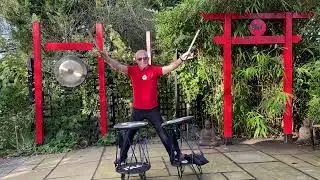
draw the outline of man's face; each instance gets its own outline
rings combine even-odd
[[[135,61],[141,69],[142,69],[148,66],[149,60],[148,56],[146,51],[138,51],[136,54]]]

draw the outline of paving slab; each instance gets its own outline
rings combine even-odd
[[[298,167],[298,169],[307,174],[317,179],[320,179],[320,167],[308,166],[304,166],[306,167]]]
[[[217,150],[221,152],[234,152],[249,151],[253,151],[257,150],[253,147],[249,145],[238,144],[236,145],[222,145],[214,148]]]
[[[279,160],[289,165],[290,166],[292,166],[296,168],[301,167],[311,167],[312,165],[302,160],[291,155],[274,155],[272,156]]]
[[[107,160],[104,160],[102,159],[101,163],[98,168],[94,176],[94,179],[113,178],[120,178],[120,174],[115,171],[115,167],[113,163]],[[151,168],[150,170],[146,172],[148,178],[149,177],[154,177],[165,176],[169,176],[169,173],[163,161],[162,157],[153,157],[155,158],[150,158],[151,164]]]
[[[27,157],[13,157],[15,158],[10,158],[2,160],[0,166],[0,168],[4,167],[13,166],[11,167],[16,167],[24,163],[25,160],[29,158]]]
[[[305,153],[306,149],[311,149],[308,147],[304,146],[300,146],[296,144],[283,143],[283,141],[265,141],[257,143],[253,145],[252,146],[256,149],[268,154],[296,154]]]
[[[37,165],[41,163],[44,159],[48,157],[48,155],[35,155],[31,156],[27,159],[24,161],[23,165]]]
[[[49,174],[52,169],[50,168],[45,168],[41,169],[35,170],[30,170],[17,172],[13,172],[4,177],[3,176],[3,180],[42,180]]]
[[[102,159],[93,177],[95,179],[113,178],[120,178],[120,174],[115,171],[115,167],[112,160],[112,162],[109,160]]]
[[[48,180],[91,180],[91,176],[87,175],[85,176],[69,176],[58,178],[53,178],[55,179],[48,178]]]
[[[150,169],[150,170],[146,172],[146,174],[147,178],[154,177],[168,177],[169,175],[169,173],[167,169]]]
[[[163,144],[159,143],[155,144],[148,144],[148,148],[153,149],[153,148],[157,148],[164,149],[165,148]]]
[[[293,156],[309,163],[315,166],[320,166],[320,157],[315,155],[316,154],[297,154],[293,155]]]
[[[195,180],[198,178],[194,175],[184,175],[181,179],[177,176],[173,176],[155,177],[149,177],[147,174],[147,179],[153,180]],[[220,173],[217,173],[213,174],[202,174],[201,177],[202,180],[228,180]],[[140,177],[134,176],[136,177],[130,177],[130,180],[140,180]],[[104,179],[107,180],[119,180],[119,178],[112,178],[110,179]],[[97,180],[99,179],[94,179]]]
[[[239,164],[240,166],[252,175],[257,179],[262,180],[271,180],[269,179],[276,180],[292,179],[301,180],[309,180],[313,179],[313,178],[281,162],[265,162],[261,163],[255,163]]]
[[[219,151],[213,147],[200,147],[202,152],[205,154],[218,153],[219,153]]]
[[[0,170],[0,179],[5,176],[7,175],[14,170],[17,166],[10,166],[6,167],[1,167]]]
[[[151,159],[150,157],[151,166],[151,170],[156,169],[166,169],[166,166],[165,161],[163,157],[152,157]]]
[[[28,157],[13,157],[15,158],[1,159],[0,170],[0,179],[16,169],[21,166],[23,166],[24,163]]]
[[[228,178],[228,180],[245,180],[256,179],[250,175],[246,172],[244,171],[240,171],[242,172],[227,172],[222,174]]]
[[[202,169],[203,173],[212,173],[227,172],[242,171],[242,169],[240,168],[226,157],[222,154],[208,154],[210,155],[206,155],[206,157],[209,161],[209,163],[203,166],[202,165]],[[169,171],[169,174],[177,176],[178,175],[177,168],[171,165],[169,161],[166,158],[166,165]],[[193,174],[193,172],[191,168],[187,166],[186,165],[184,172],[184,174],[188,175]]]
[[[220,173],[216,173],[212,174],[202,174],[201,176],[201,180],[228,180]],[[178,176],[171,176],[169,177],[161,177],[151,178],[149,179],[170,180],[181,180]],[[196,180],[198,178],[194,175],[184,175],[183,177],[182,175],[182,180]]]
[[[212,173],[225,172],[229,172],[242,171],[242,169],[221,153],[216,153],[218,154],[206,154],[205,156],[209,161],[209,163],[203,166],[202,167],[203,172],[206,173]]]
[[[253,179],[320,179],[320,150],[313,150],[308,146],[302,146],[282,144],[278,142],[262,142],[264,143],[244,144],[239,144],[228,146],[211,147],[205,146],[201,146],[201,151],[205,153],[205,157],[209,160],[208,164],[202,166],[203,173],[202,180],[219,179],[228,179],[232,180]],[[115,158],[116,146],[109,146],[107,147],[92,147],[80,150],[73,151],[66,153],[47,155],[42,155],[5,159],[0,159],[0,179],[35,180],[45,178],[52,180],[103,180],[120,179],[120,174],[116,173],[113,162]],[[151,169],[146,172],[147,179],[172,180],[180,180],[176,167],[172,166],[167,153],[161,142],[150,144],[148,149],[150,154]],[[185,171],[182,179],[197,179],[193,172],[189,167],[185,167]],[[140,179],[139,175],[130,176],[131,180]],[[185,153],[192,153],[187,149],[181,149]],[[193,144],[193,149],[198,149]]]
[[[83,149],[76,151],[69,152],[62,160],[60,163],[61,165],[68,164],[79,164],[91,162],[98,162],[101,156],[103,149],[102,147],[98,148],[94,147],[91,148]]]
[[[39,169],[48,168],[53,168],[57,166],[57,165],[62,159],[66,154],[64,153],[58,153],[60,154],[55,154],[47,155],[35,169],[35,170]]]
[[[89,163],[75,164],[59,165],[52,171],[48,177],[49,178],[53,179],[54,178],[59,178],[73,176],[77,176],[92,177],[98,165],[98,162],[87,162]]]
[[[107,147],[104,151],[102,156],[101,159],[110,160],[115,160],[116,152],[116,148]]]
[[[243,152],[236,152],[224,153],[224,154],[237,163],[246,163],[261,162],[276,161],[276,159],[275,159],[270,156],[259,151],[247,151]]]
[[[12,171],[13,172],[30,171],[32,171],[34,169],[36,169],[34,168],[38,165],[33,164],[35,165],[23,165],[19,166]]]
[[[149,150],[148,148],[150,158],[151,157],[155,157],[168,156],[168,154],[166,150],[164,149],[166,148],[150,148]]]

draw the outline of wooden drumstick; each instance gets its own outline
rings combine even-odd
[[[187,52],[190,52],[192,47],[193,46],[198,35],[199,35],[200,29],[198,29],[193,39],[192,43],[191,43]]]
[[[94,45],[97,49],[101,55],[102,56],[104,55],[100,52],[103,52],[100,50],[98,45],[97,44],[97,43],[92,34],[87,28],[86,30],[87,34],[88,34],[90,39],[92,40]],[[106,56],[110,56],[111,54],[112,53],[106,54],[108,53],[104,53]]]
[[[95,47],[99,49],[98,47],[99,47],[96,42],[96,41],[93,36],[91,32],[87,29],[86,30],[86,31],[89,36],[89,37],[93,42]]]

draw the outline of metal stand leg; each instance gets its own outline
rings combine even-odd
[[[312,126],[310,129],[311,136],[311,140],[312,150],[314,150],[315,143],[314,140],[313,131],[314,133],[313,128]]]
[[[177,166],[178,175],[181,180],[182,177],[182,173],[183,175],[184,169],[186,167],[183,166]]]
[[[130,176],[133,174],[139,174],[141,180],[145,180],[146,178],[146,171],[148,171],[151,167],[150,161],[147,144],[147,139],[140,134],[139,135],[139,131],[134,138],[124,137],[124,141],[126,141],[125,143],[121,142],[119,137],[118,139],[118,143],[116,153],[116,158],[118,158],[119,150],[121,153],[121,148],[126,148],[124,147],[118,147],[119,144],[128,144],[130,152],[131,153],[127,160],[123,163],[119,162],[116,163],[116,171],[121,174],[121,180],[129,180]],[[120,134],[124,134],[119,132],[118,132]]]

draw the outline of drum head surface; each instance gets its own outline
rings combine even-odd
[[[132,129],[142,127],[147,125],[148,123],[149,122],[139,121],[131,121],[133,122],[129,122],[119,123],[115,125],[114,126],[115,129]]]
[[[84,81],[87,74],[87,68],[83,61],[78,58],[79,57],[71,56],[66,56],[61,59],[55,64],[54,71],[57,81],[63,86],[70,87],[74,87],[79,85]]]
[[[194,116],[187,116],[183,117],[167,121],[161,124],[162,127],[168,125],[179,124],[184,123],[194,118]]]

